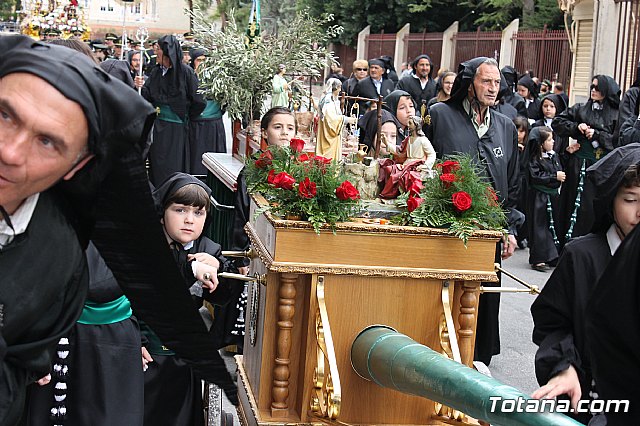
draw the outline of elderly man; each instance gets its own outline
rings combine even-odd
[[[403,90],[409,93],[417,106],[419,115],[423,117],[427,114],[427,105],[430,100],[436,96],[436,84],[431,76],[433,69],[430,57],[426,54],[422,54],[415,58],[412,64],[413,71],[410,75],[402,78],[397,85],[397,89]]]
[[[518,164],[517,131],[511,120],[490,108],[495,103],[500,87],[501,75],[496,60],[480,57],[460,64],[457,76],[452,90],[452,97],[447,101],[435,104],[430,110],[431,124],[426,134],[440,157],[462,153],[470,154],[483,168],[507,213],[509,225],[509,234],[501,249],[501,257],[505,259],[512,255],[517,244],[514,236],[517,224],[523,220],[522,214],[515,209],[518,198]],[[499,294],[482,294],[480,301],[475,352],[475,359],[489,365],[492,356],[499,353],[500,349],[498,321],[499,301]]]
[[[384,97],[390,93],[395,89],[395,83],[389,79],[383,78],[385,70],[385,65],[383,61],[379,59],[372,59],[368,61],[369,67],[369,76],[359,81],[352,95],[369,99],[378,99],[378,95]],[[359,101],[361,114],[364,114],[369,106],[366,101]]]
[[[186,361],[195,363],[198,373],[231,389],[233,385],[214,346],[206,345],[207,333],[187,291],[174,286],[181,278],[168,247],[152,200],[141,154],[155,114],[154,109],[126,85],[110,77],[86,57],[66,47],[42,44],[24,36],[0,37],[0,278],[0,425],[14,425],[20,419],[24,403],[26,386],[50,372],[51,353],[60,338],[68,333],[80,314],[86,294],[88,279],[83,247],[89,238],[95,243],[130,300],[137,314],[149,323],[170,347],[183,354]],[[194,332],[194,337],[179,337]],[[165,316],[165,309],[174,312]]]

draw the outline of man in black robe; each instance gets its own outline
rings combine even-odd
[[[422,54],[415,58],[411,65],[413,70],[409,76],[404,77],[398,82],[397,89],[406,91],[411,95],[417,107],[416,113],[422,117],[426,116],[427,112],[427,105],[430,100],[436,96],[436,84],[432,76],[433,69],[431,59],[428,55]]]
[[[501,76],[496,60],[480,57],[460,64],[450,100],[433,105],[430,111],[431,123],[426,133],[440,158],[455,154],[465,153],[471,155],[485,170],[499,198],[501,205],[506,209],[510,235],[501,250],[502,260],[512,256],[517,244],[515,237],[517,224],[522,223],[523,215],[517,209],[519,177],[517,132],[513,122],[503,115],[490,108],[495,103],[500,87]],[[478,311],[478,320],[476,336],[475,359],[488,365],[493,355],[500,353],[498,314],[499,310],[499,294],[481,294]]]
[[[154,118],[154,108],[124,84],[112,78],[83,55],[65,47],[44,44],[22,36],[0,37],[0,247],[0,425],[15,425],[23,409],[26,386],[49,372],[52,351],[59,338],[67,333],[80,314],[87,286],[87,266],[82,250],[89,239],[93,241],[131,302],[134,311],[151,325],[167,346],[173,348],[203,377],[224,387],[234,402],[233,384],[219,355],[207,337],[207,331],[186,290],[181,291],[173,285],[180,277],[156,214],[141,154]]]
[[[150,172],[150,180],[156,186],[160,184],[174,172],[183,172],[190,173],[190,159],[188,125],[189,120],[196,118],[202,113],[206,106],[206,102],[203,97],[198,91],[198,81],[194,70],[183,62],[183,55],[179,42],[174,36],[169,35],[158,39],[157,64],[151,72],[142,89],[142,96],[158,109],[158,116],[154,126],[153,137],[154,141],[149,152]]]
[[[509,89],[503,96],[504,102],[513,106],[517,111],[518,115],[527,118],[527,108],[524,99],[515,91],[518,78],[517,71],[511,66],[506,66],[501,69],[501,72]]]
[[[379,59],[371,59],[369,62],[369,76],[358,81],[352,96],[355,96],[370,99],[376,99],[380,96],[384,97],[390,93],[395,89],[395,84],[392,80],[384,78],[383,74],[385,70],[385,66],[383,61]],[[366,101],[358,101],[360,105],[360,113],[364,114],[367,110],[368,105]]]

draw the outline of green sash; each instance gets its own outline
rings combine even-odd
[[[122,321],[131,317],[132,311],[129,300],[123,295],[117,299],[106,303],[98,303],[87,300],[83,308],[82,314],[77,322],[83,324],[91,325],[112,324]]]

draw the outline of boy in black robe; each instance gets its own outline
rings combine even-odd
[[[588,399],[591,393],[598,390],[598,381],[594,387],[591,363],[591,352],[587,344],[591,338],[587,330],[587,304],[596,284],[608,265],[620,243],[635,225],[634,221],[629,221],[622,215],[631,196],[635,200],[628,205],[640,203],[640,178],[637,173],[640,162],[640,144],[632,144],[616,149],[588,170],[587,175],[592,181],[596,189],[595,215],[596,221],[592,232],[567,243],[555,269],[544,288],[531,307],[534,323],[533,340],[539,347],[535,358],[536,375],[541,388],[532,395],[536,398],[552,398],[565,394],[569,396],[573,405],[580,399]],[[592,415],[588,413],[578,413],[575,418],[586,423]],[[609,347],[608,351],[617,351],[619,348]]]

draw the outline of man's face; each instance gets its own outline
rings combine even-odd
[[[370,65],[369,68],[369,73],[370,77],[377,80],[381,78],[383,72],[383,68],[378,65]]]
[[[489,107],[495,104],[500,86],[500,73],[498,68],[489,64],[481,64],[477,71],[472,84],[469,88],[469,97],[473,99],[473,92],[475,89],[475,95],[482,107]]]
[[[139,70],[140,66],[140,54],[138,53],[134,54],[133,54],[131,58],[131,62],[130,66],[132,70],[136,72]]]
[[[194,59],[194,69],[197,71],[201,63],[205,60],[205,56],[203,55],[200,56]]]
[[[420,78],[425,79],[427,78],[431,69],[431,65],[429,60],[425,58],[421,58],[416,65],[415,72]]]
[[[49,188],[61,179],[68,180],[92,157],[87,155],[88,125],[82,108],[76,103],[68,99],[47,82],[33,75],[24,73],[12,73],[0,79],[0,203],[11,215],[26,198]]]

